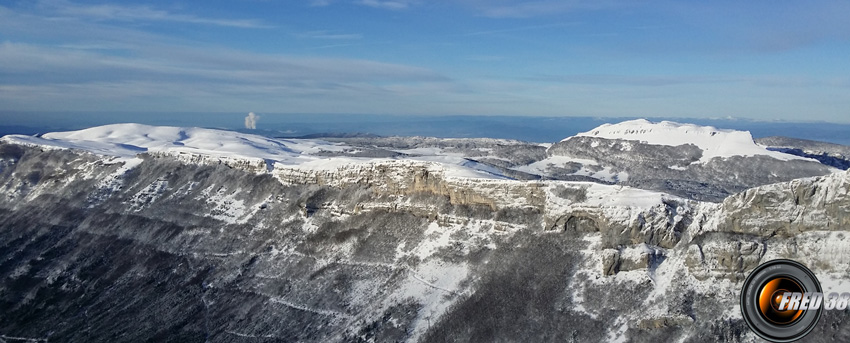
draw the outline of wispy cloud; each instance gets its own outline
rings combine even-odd
[[[193,24],[243,28],[271,28],[272,26],[265,24],[258,20],[250,19],[233,19],[211,18],[202,17],[190,14],[173,13],[168,11],[147,6],[128,6],[111,4],[91,5],[83,5],[64,0],[46,0],[39,3],[40,8],[55,15],[96,20],[113,21],[162,21]]]
[[[0,44],[0,102],[7,108],[38,110],[117,110],[130,108],[165,111],[175,108],[183,108],[201,111],[239,111],[253,108],[259,111],[348,112],[402,111],[409,110],[402,97],[428,98],[453,92],[430,90],[452,88],[453,81],[437,72],[421,67],[357,59],[305,57],[242,52],[212,47],[188,47],[164,44],[147,46],[115,55],[106,50],[69,48],[7,42]],[[392,105],[386,104],[387,99],[395,99]]]
[[[98,42],[94,42],[78,43],[74,43],[60,44],[56,46],[60,48],[79,50],[128,50],[132,49],[132,46],[125,44],[121,44],[106,42]]]
[[[465,59],[470,61],[479,62],[496,62],[505,61],[506,57],[505,56],[493,55],[475,55],[471,56],[467,56]]]
[[[605,74],[576,74],[574,75],[543,75],[526,78],[530,81],[582,85],[600,85],[646,87],[660,87],[690,85],[732,85],[739,84],[762,87],[818,87],[822,86],[833,87],[846,87],[850,82],[850,77],[829,79],[798,76],[731,75],[627,75]]]
[[[498,1],[492,2],[484,1],[477,3],[482,15],[487,17],[500,18],[525,18],[545,15],[549,15],[578,10],[595,9],[607,6],[607,1],[566,0],[558,1],[544,0],[542,1]]]
[[[476,36],[518,32],[562,27],[573,26],[580,24],[574,21],[573,23],[561,23],[542,25],[536,25],[516,27],[501,29],[490,30],[471,32],[464,34],[464,36]]]
[[[335,40],[356,40],[364,38],[361,34],[349,34],[339,33],[323,30],[318,31],[311,31],[293,34],[296,38],[312,39]]]
[[[23,13],[0,6],[0,31],[19,38],[19,42],[0,41],[0,103],[9,108],[50,110],[74,108],[83,110],[133,108],[164,110],[177,107],[200,110],[314,111],[373,111],[375,102],[399,97],[399,89],[428,89],[448,87],[454,82],[438,72],[417,66],[362,59],[306,56],[241,51],[219,46],[189,42],[184,39],[145,32],[133,25],[123,25],[110,21],[86,20],[67,17],[57,20],[56,12],[41,14]],[[346,33],[314,31],[304,35],[328,42],[355,42],[359,36]],[[62,42],[57,44],[35,43],[43,40]],[[387,106],[386,111],[405,108],[401,106]]]
[[[418,3],[418,0],[361,0],[356,3],[363,5],[371,7],[378,8],[394,10],[399,10],[408,8]]]
[[[533,0],[529,1],[517,0],[459,0],[459,3],[472,8],[481,16],[495,18],[526,18],[556,15],[571,12],[606,9],[611,8],[621,8],[625,6],[635,6],[635,1],[613,0]]]
[[[14,80],[14,75],[24,71],[29,72],[25,78],[45,81],[62,80],[65,75],[75,75],[79,82],[104,79],[153,79],[166,80],[179,78],[199,82],[231,82],[269,84],[285,82],[303,83],[324,82],[398,82],[445,81],[446,77],[425,68],[366,60],[335,58],[305,57],[240,52],[224,49],[170,46],[152,47],[129,56],[108,54],[97,50],[82,50],[6,42],[0,45],[0,75],[6,75],[5,80]],[[155,60],[150,56],[161,56]]]
[[[346,0],[342,3],[349,3],[375,8],[391,10],[399,10],[406,9],[415,5],[419,4],[422,0]],[[341,1],[333,0],[309,0],[309,6],[314,7],[326,7]]]
[[[584,85],[609,85],[632,86],[644,86],[659,87],[686,84],[711,83],[725,83],[742,81],[742,77],[705,76],[707,75],[691,75],[687,76],[679,75],[670,76],[666,75],[617,75],[595,74],[577,74],[573,75],[542,75],[528,78],[529,80],[536,81]]]
[[[369,45],[373,45],[377,43],[364,44],[362,43],[341,43],[339,44],[329,44],[317,46],[306,48],[306,50],[320,50],[338,48],[357,46]]]

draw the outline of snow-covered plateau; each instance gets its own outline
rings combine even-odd
[[[500,341],[756,342],[737,309],[740,288],[748,272],[767,259],[791,258],[810,266],[827,289],[850,290],[850,173],[806,156],[788,154],[755,143],[749,133],[685,124],[639,120],[606,125],[550,145],[497,139],[443,139],[424,137],[358,137],[315,139],[280,139],[220,130],[120,124],[32,136],[11,135],[0,138],[0,323],[0,335],[57,341],[219,341],[395,342]],[[825,314],[809,342],[850,340],[846,311]]]

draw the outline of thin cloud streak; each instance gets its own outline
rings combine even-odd
[[[63,43],[55,45],[6,42],[0,44],[0,101],[11,108],[59,110],[74,108],[83,110],[139,108],[161,111],[179,107],[206,110],[253,108],[263,111],[320,108],[325,112],[347,108],[367,112],[374,102],[397,97],[392,85],[408,85],[412,88],[428,85],[428,89],[448,87],[454,82],[437,72],[421,67],[359,59],[301,56],[245,52],[222,47],[188,44],[182,40],[148,33],[124,27],[73,19],[56,20],[52,18],[14,12],[0,5],[0,30],[15,32],[20,36],[60,38]]]
[[[560,23],[544,25],[537,25],[518,27],[502,29],[491,30],[472,32],[467,33],[462,36],[477,36],[498,34],[505,33],[521,32],[523,31],[540,30],[554,28],[565,27],[578,25],[581,23],[575,22],[569,23]]]
[[[565,0],[517,1],[510,0],[506,1],[469,0],[482,16],[493,18],[526,18],[551,15],[577,11],[596,10],[611,8],[617,8],[625,6],[632,6],[627,2],[623,1],[605,0]]]
[[[399,10],[406,9],[418,3],[418,1],[412,0],[359,0],[358,4],[370,7],[384,9],[395,10]]]
[[[557,83],[583,85],[603,85],[649,87],[661,87],[694,84],[723,84],[727,85],[740,84],[748,84],[763,87],[814,87],[818,86],[839,87],[846,87],[850,82],[850,77],[824,79],[808,77],[790,76],[737,75],[614,75],[592,74],[581,74],[577,75],[547,75],[525,78],[524,80],[535,82]]]
[[[26,78],[49,79],[54,75],[72,74],[79,76],[81,81],[96,77],[113,75],[117,77],[144,78],[190,77],[200,80],[214,80],[251,83],[274,83],[280,80],[311,81],[404,82],[438,81],[445,82],[448,78],[425,68],[366,60],[316,57],[301,57],[247,53],[222,49],[215,50],[174,46],[153,47],[145,51],[141,51],[139,56],[114,56],[94,50],[80,50],[12,43],[0,43],[0,74],[8,78],[25,71],[29,72]],[[148,56],[168,56],[168,58],[155,60]]]
[[[311,31],[293,34],[296,38],[310,39],[333,40],[358,40],[363,38],[363,34],[349,34],[335,33],[330,31],[321,30],[317,31]]]
[[[64,0],[39,1],[39,7],[60,16],[75,18],[82,18],[111,21],[162,21],[241,28],[272,28],[274,27],[253,19],[230,19],[208,18],[187,14],[179,14],[146,6],[126,6],[110,4],[96,5],[80,5]]]

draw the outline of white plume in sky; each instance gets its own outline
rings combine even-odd
[[[253,112],[249,112],[249,113],[245,118],[245,127],[248,129],[256,129],[256,124],[257,122],[260,117]]]

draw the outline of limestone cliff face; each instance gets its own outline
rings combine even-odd
[[[719,255],[719,261],[727,268],[736,270],[740,278],[743,271],[749,270],[761,260],[777,258],[792,258],[817,267],[825,274],[846,274],[850,267],[850,250],[846,249],[845,233],[850,227],[850,173],[842,172],[825,176],[795,180],[751,189],[729,197],[721,204],[715,217],[717,222],[715,226],[704,228],[702,235],[707,236],[725,234],[741,238],[738,245],[726,246]]]
[[[846,172],[826,176],[802,179],[751,189],[729,197],[723,202],[722,209],[724,213],[722,225],[729,227],[732,231],[769,236],[776,235],[787,237],[810,231],[829,231],[846,229],[850,223],[850,178]]]
[[[753,341],[737,310],[738,289],[747,273],[759,263],[775,258],[794,258],[812,267],[826,288],[850,281],[848,172],[753,188],[713,204],[625,187],[582,182],[494,180],[462,177],[436,163],[378,159],[368,162],[309,168],[268,163],[261,159],[222,158],[187,154],[144,154],[132,159],[109,158],[81,152],[0,143],[0,314],[0,335],[59,341],[313,341],[317,342],[496,341]],[[826,315],[820,325],[830,336],[810,337],[809,341],[846,340],[850,334],[844,312]]]

